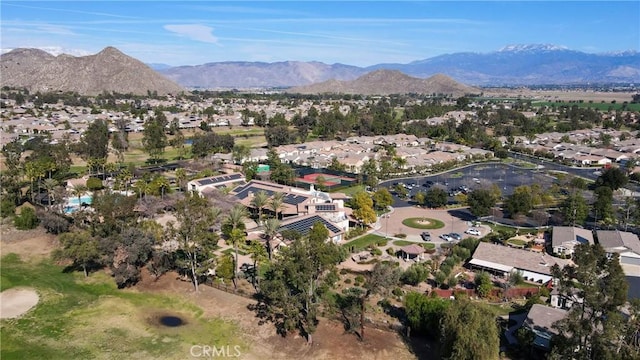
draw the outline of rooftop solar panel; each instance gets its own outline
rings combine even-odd
[[[285,203],[293,205],[297,205],[303,202],[308,199],[308,197],[301,195],[297,195],[287,194],[283,199]]]
[[[316,210],[321,211],[334,211],[335,209],[335,204],[324,204],[320,205],[317,205],[315,206]]]
[[[341,230],[337,227],[323,218],[317,215],[310,217],[299,220],[283,226],[278,230],[281,231],[287,229],[296,231],[305,236],[309,233],[310,230],[316,222],[320,222],[327,227],[328,230],[334,233],[339,233]]]

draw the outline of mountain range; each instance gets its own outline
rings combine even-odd
[[[94,55],[76,57],[64,54],[54,56],[44,50],[19,48],[0,55],[1,86],[26,88],[32,92],[61,91],[70,91],[85,95],[95,95],[105,92],[131,93],[138,95],[145,95],[150,92],[155,92],[162,95],[172,93],[177,93],[185,91],[182,87],[156,72],[143,63],[127,55],[112,47],[108,47]]]
[[[463,96],[467,94],[478,94],[483,92],[479,89],[464,85],[443,74],[437,74],[426,79],[411,77],[397,70],[390,70],[380,69],[365,74],[353,80],[345,81],[332,79],[325,82],[288,89],[287,92],[308,94],[331,93],[336,93],[370,95],[381,95],[415,93],[424,94],[444,94],[451,95],[455,97]]]
[[[367,67],[362,67],[340,64],[327,64],[320,62],[306,62],[292,61],[268,63],[260,62],[217,62],[200,65],[164,68],[158,71],[172,80],[188,88],[228,88],[283,87],[301,86],[329,80],[353,80],[362,75],[377,69],[397,70],[414,77],[425,78],[438,74],[444,74],[461,83],[478,86],[535,85],[606,83],[640,83],[640,53],[636,51],[612,53],[593,54],[572,50],[563,47],[541,44],[543,45],[511,45],[494,52],[484,53],[467,52],[442,55],[405,64],[396,63],[378,64]]]

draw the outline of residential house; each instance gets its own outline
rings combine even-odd
[[[515,271],[521,272],[525,281],[533,282],[543,284],[552,280],[551,267],[556,264],[562,268],[571,262],[569,261],[553,257],[546,254],[499,245],[484,242],[480,242],[468,264],[471,268],[489,272],[497,275],[506,277]]]
[[[640,240],[637,235],[630,232],[626,232],[617,230],[596,230],[596,237],[598,242],[610,256],[615,253],[619,254],[619,260],[621,264],[640,265]]]
[[[558,335],[558,331],[553,328],[553,324],[558,321],[564,319],[567,315],[568,311],[539,304],[534,304],[528,312],[522,326],[527,329],[533,332],[535,336],[533,343],[534,347],[547,351],[551,350],[551,341],[554,336]]]
[[[219,188],[227,186],[232,187],[240,183],[244,183],[245,178],[243,174],[239,173],[233,173],[229,174],[225,174],[204,178],[192,180],[187,183],[187,190],[196,192],[200,195],[207,189]]]
[[[574,252],[574,248],[579,244],[594,244],[593,233],[589,230],[575,227],[563,226],[555,226],[552,230],[552,237],[551,239],[553,254],[571,256]]]

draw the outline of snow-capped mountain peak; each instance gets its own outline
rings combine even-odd
[[[545,51],[549,51],[568,50],[567,47],[550,44],[515,44],[511,45],[508,45],[500,49],[499,52],[516,52]]]

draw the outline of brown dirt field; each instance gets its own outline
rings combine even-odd
[[[253,359],[363,359],[417,359],[416,355],[412,354],[398,334],[367,327],[365,341],[361,342],[353,335],[345,333],[341,323],[322,318],[313,337],[313,345],[307,345],[306,339],[294,334],[284,338],[276,334],[275,327],[270,323],[261,324],[253,311],[249,310],[247,306],[257,303],[253,300],[227,293],[204,285],[200,287],[200,292],[196,294],[191,283],[179,280],[177,273],[169,273],[155,280],[146,271],[142,280],[135,288],[140,291],[179,294],[192,301],[204,310],[204,316],[218,317],[236,322],[251,346],[250,354],[244,354],[242,358]]]
[[[40,227],[32,230],[28,230],[24,231],[15,229],[12,225],[2,224],[0,235],[0,257],[9,253],[15,253],[24,259],[41,259],[49,256],[56,246],[58,242],[55,236],[51,234],[47,234],[45,230]]]

